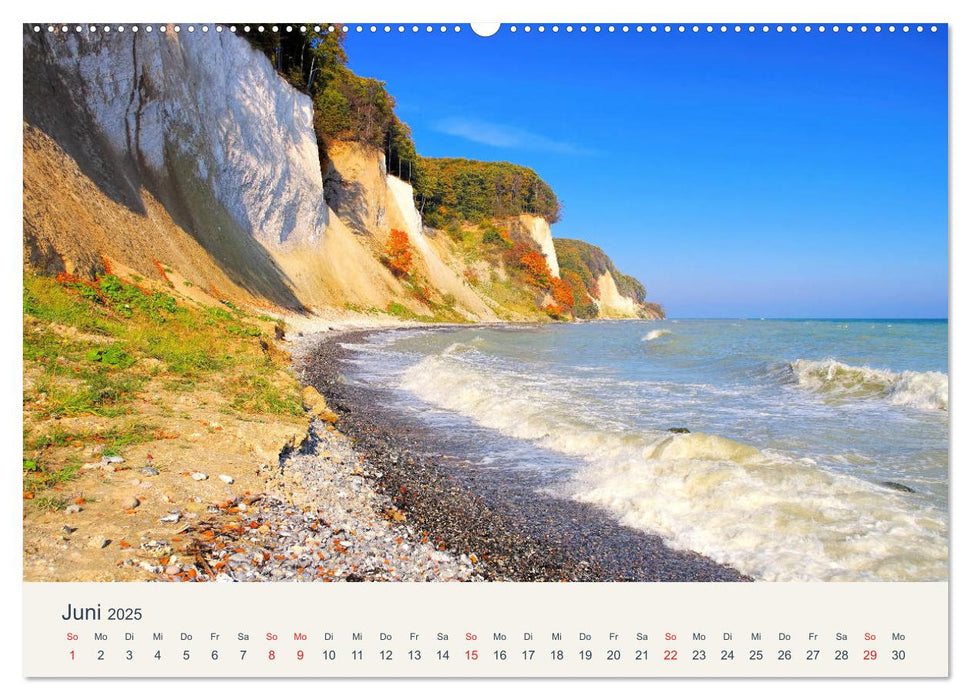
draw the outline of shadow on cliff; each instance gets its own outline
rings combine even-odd
[[[128,153],[118,153],[101,131],[78,91],[79,87],[66,72],[51,62],[52,51],[45,33],[35,34],[25,27],[24,56],[24,121],[47,134],[72,158],[81,172],[110,199],[139,216],[148,217],[148,212],[140,193],[143,187],[163,206],[176,224],[198,242],[224,274],[241,288],[278,306],[303,313],[307,310],[293,290],[293,282],[252,234],[237,222],[212,194],[208,185],[197,177],[188,156],[170,144],[166,144],[165,172],[158,174],[137,159],[137,149],[130,146]],[[117,126],[128,131],[126,123]],[[24,241],[29,249],[33,242]]]
[[[324,171],[323,189],[325,202],[350,231],[358,235],[367,235],[370,231],[367,217],[368,207],[367,193],[363,184],[353,180],[344,180],[332,161]]]
[[[49,45],[49,37],[44,33],[34,34],[25,27],[23,85],[23,120],[45,132],[73,159],[83,174],[94,183],[112,200],[143,216],[148,214],[134,183],[139,179],[137,173],[113,154],[109,143],[99,129],[93,127],[95,120],[78,95],[78,85],[72,85],[59,67],[52,64],[49,59],[53,52]]]
[[[149,175],[146,189],[165,205],[169,214],[178,226],[192,235],[209,254],[222,271],[237,285],[282,307],[302,313],[307,309],[293,291],[293,282],[251,232],[244,229],[212,194],[208,184],[198,178],[191,157],[174,144],[166,143],[166,174],[153,183],[154,178]]]

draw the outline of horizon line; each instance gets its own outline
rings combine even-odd
[[[949,317],[915,317],[909,316],[905,317],[849,316],[790,316],[686,316],[669,316],[664,319],[654,319],[658,320],[736,320],[775,321],[779,320],[788,321],[949,321]]]

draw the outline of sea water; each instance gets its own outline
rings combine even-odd
[[[856,320],[665,320],[437,330],[417,329],[376,334],[360,345],[348,369],[353,381],[367,382],[391,391],[398,408],[418,413],[431,431],[462,432],[467,469],[533,470],[545,476],[540,487],[545,494],[598,507],[625,526],[660,535],[670,547],[698,552],[759,580],[928,581],[948,578],[948,369],[946,321]]]

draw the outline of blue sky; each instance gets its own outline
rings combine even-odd
[[[476,37],[466,26],[461,33],[350,34],[346,45],[352,70],[385,81],[422,154],[508,161],[532,167],[554,188],[563,203],[563,219],[553,227],[554,236],[585,239],[602,247],[624,272],[637,276],[674,317],[943,317],[947,316],[947,29],[936,32],[736,33],[511,33],[505,28],[492,38]]]

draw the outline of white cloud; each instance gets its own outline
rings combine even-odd
[[[452,118],[439,121],[434,127],[440,132],[482,144],[496,147],[543,151],[566,154],[589,155],[592,151],[568,142],[555,140],[514,126],[492,123],[474,119],[460,118]]]

